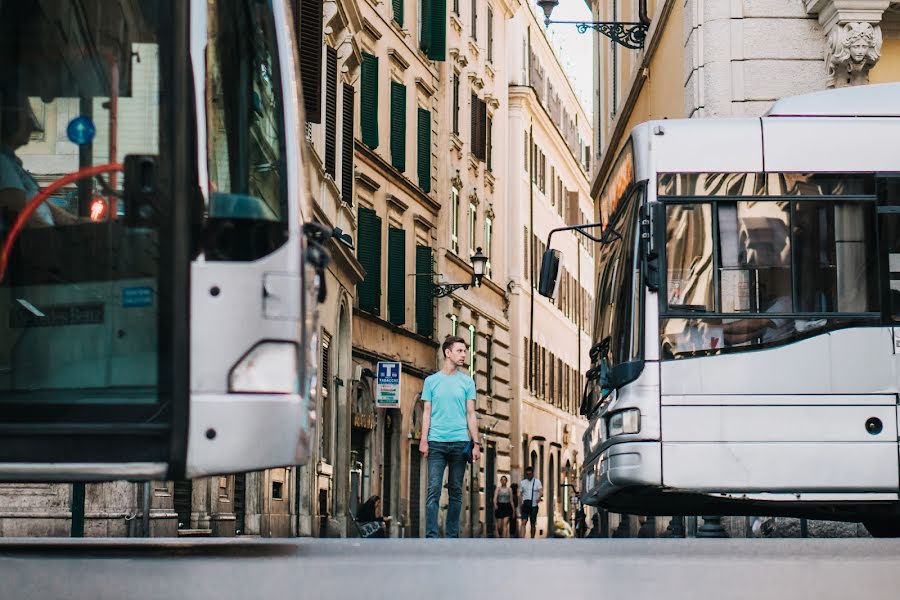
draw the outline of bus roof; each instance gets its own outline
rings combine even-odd
[[[785,98],[776,102],[765,116],[770,117],[801,116],[870,117],[900,116],[900,83],[885,83],[834,89]]]

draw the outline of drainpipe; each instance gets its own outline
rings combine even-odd
[[[642,24],[650,26],[651,20],[648,15],[647,8],[647,0],[639,0],[639,20]]]

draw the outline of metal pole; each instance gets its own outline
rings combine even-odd
[[[84,537],[85,501],[85,483],[72,483],[71,527],[70,536],[76,538],[80,538]]]
[[[142,513],[142,537],[150,537],[150,519],[151,497],[151,482],[148,481],[143,484]]]
[[[800,518],[800,526],[801,538],[809,538],[808,525],[808,520],[805,518]]]

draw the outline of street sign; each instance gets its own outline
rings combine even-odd
[[[387,408],[400,408],[400,392],[401,388],[400,384],[401,366],[401,362],[377,362],[376,399],[376,407]]]

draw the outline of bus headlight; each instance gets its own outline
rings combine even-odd
[[[270,341],[257,344],[231,369],[229,376],[229,391],[235,393],[255,393],[296,394],[299,390],[299,360],[297,344],[289,342],[278,342]]]
[[[637,434],[640,430],[640,409],[628,409],[616,412],[609,416],[607,429],[609,438],[625,434]]]

